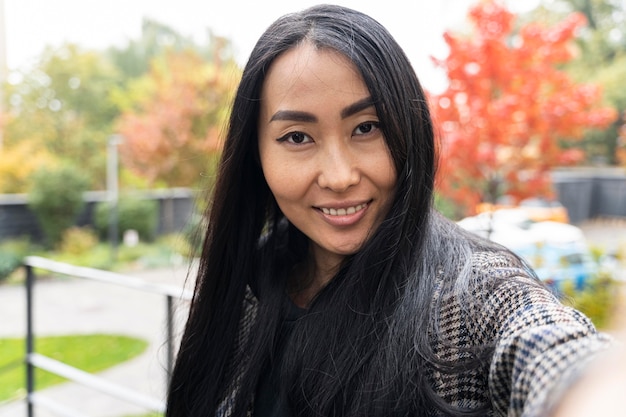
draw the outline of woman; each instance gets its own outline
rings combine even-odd
[[[403,51],[380,24],[359,12],[339,7],[319,6],[278,19],[261,37],[250,56],[235,98],[209,218],[195,293],[169,390],[167,417],[251,415],[264,416],[537,415],[583,362],[607,343],[584,316],[559,304],[517,257],[500,247],[464,232],[432,209],[436,148],[426,97]]]

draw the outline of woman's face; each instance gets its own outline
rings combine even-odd
[[[289,221],[311,240],[314,258],[319,267],[335,267],[345,256],[357,252],[371,232],[378,227],[388,211],[394,194],[397,175],[379,124],[379,120],[369,92],[357,69],[346,57],[332,50],[318,50],[307,42],[284,53],[275,60],[269,69],[262,89],[260,115],[258,123],[260,159],[265,178],[280,208]]]

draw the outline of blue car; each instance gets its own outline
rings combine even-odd
[[[557,292],[561,291],[563,282],[572,281],[577,290],[583,289],[586,283],[598,270],[597,264],[593,261],[586,241],[581,229],[572,225],[560,222],[548,221],[533,221],[524,210],[514,209],[503,209],[490,213],[482,213],[476,216],[466,218],[458,222],[460,226],[477,234],[490,239],[508,248],[526,260],[533,268],[539,277]]]
[[[572,281],[576,290],[583,290],[587,281],[597,272],[597,266],[591,257],[587,248],[575,243],[561,244],[546,243],[529,246],[510,248],[516,253],[525,259],[533,268],[541,280],[545,282],[551,287],[559,293],[562,289],[563,282]]]

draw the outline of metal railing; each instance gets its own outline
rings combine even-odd
[[[38,405],[49,409],[62,416],[69,417],[77,417],[81,414],[47,397],[35,392],[35,368],[39,368],[100,392],[135,405],[146,408],[148,411],[165,412],[165,406],[164,402],[102,378],[43,355],[35,351],[35,342],[33,304],[33,295],[36,278],[35,269],[43,270],[55,273],[124,287],[140,291],[164,296],[166,300],[166,368],[168,378],[171,373],[174,361],[174,300],[191,300],[191,292],[174,285],[158,284],[147,282],[141,279],[107,271],[71,265],[39,257],[30,256],[25,258],[24,263],[26,270],[26,355],[27,413],[28,417],[34,417],[34,406]]]

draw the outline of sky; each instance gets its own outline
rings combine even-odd
[[[140,37],[142,19],[146,17],[170,26],[183,35],[192,37],[200,42],[205,41],[208,29],[231,40],[235,48],[238,61],[243,64],[261,33],[278,17],[289,12],[297,11],[320,2],[315,0],[111,0],[104,1],[85,0],[0,0],[0,8],[4,2],[6,59],[9,70],[27,69],[47,45],[59,46],[67,42],[75,43],[87,49],[103,49],[112,45],[123,46],[130,40]],[[442,36],[445,29],[462,28],[467,9],[475,0],[336,0],[331,2],[357,9],[371,15],[387,28],[405,50],[424,86],[432,91],[439,89],[444,81],[443,74],[433,66],[430,56],[445,57],[446,49]],[[509,0],[510,7],[528,8],[537,0]]]

